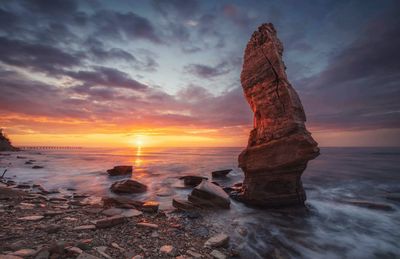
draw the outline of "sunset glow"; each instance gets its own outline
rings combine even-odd
[[[399,35],[396,20],[395,8],[389,8],[390,1],[372,8],[361,3],[323,6],[310,3],[296,4],[255,1],[248,5],[245,1],[232,3],[225,1],[212,2],[202,1],[195,4],[178,4],[172,1],[119,1],[113,5],[100,1],[95,8],[89,4],[72,1],[65,2],[59,16],[58,3],[42,9],[32,3],[22,4],[17,1],[3,1],[0,6],[6,20],[0,29],[0,125],[16,145],[54,145],[126,147],[246,146],[248,133],[252,128],[252,113],[244,97],[240,82],[243,53],[248,37],[259,24],[269,21],[274,23],[285,48],[283,58],[287,68],[288,79],[299,94],[307,116],[307,126],[321,146],[375,146],[400,145],[399,92],[396,66],[398,59],[388,51],[397,47],[397,39],[386,39],[387,35]],[[339,21],[331,13],[342,13],[348,19]],[[371,42],[370,31],[379,32],[375,38],[382,41]],[[378,71],[373,66],[382,64]]]

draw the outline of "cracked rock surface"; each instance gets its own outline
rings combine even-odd
[[[306,198],[300,178],[307,165],[308,161],[319,155],[319,149],[317,144],[306,129],[305,124],[306,118],[304,110],[298,95],[289,82],[285,71],[286,67],[282,59],[283,46],[273,25],[271,23],[262,25],[253,34],[245,49],[243,68],[241,74],[241,81],[245,96],[254,114],[254,128],[250,133],[247,148],[239,155],[239,165],[245,173],[245,178],[242,189],[237,197],[250,204],[270,207],[303,204]]]

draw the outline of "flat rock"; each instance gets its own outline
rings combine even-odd
[[[104,197],[102,198],[103,206],[107,208],[109,207],[128,208],[140,208],[143,204],[145,202],[139,201],[138,201],[125,197]]]
[[[100,259],[100,258],[84,252],[80,254],[76,259]]]
[[[197,206],[204,207],[204,208],[213,207],[226,208],[230,208],[230,199],[227,193],[220,187],[207,181],[208,180],[203,180],[198,186],[193,189],[191,194],[188,196],[188,200]]]
[[[142,211],[147,212],[153,213],[157,212],[159,207],[159,203],[155,201],[146,201],[142,206]]]
[[[107,216],[111,216],[120,215],[124,210],[120,208],[110,208],[108,209],[107,209],[101,212],[103,214]]]
[[[138,226],[149,228],[156,229],[158,229],[159,226],[156,224],[144,222],[137,223]]]
[[[13,255],[9,254],[7,255],[0,255],[0,259],[23,259],[23,257]]]
[[[102,219],[96,221],[96,228],[105,228],[112,227],[116,225],[121,224],[125,222],[126,222],[126,218],[123,216],[113,216],[111,217],[110,217]]]
[[[208,178],[202,176],[188,175],[187,176],[183,176],[178,179],[180,179],[184,181],[184,185],[194,187],[200,184],[203,180],[207,180]]]
[[[213,258],[218,259],[225,259],[228,257],[225,255],[221,252],[217,250],[213,250],[210,254]]]
[[[140,211],[135,209],[125,209],[120,215],[127,218],[135,217],[139,216],[143,214],[144,213]]]
[[[112,191],[116,193],[141,193],[146,192],[147,188],[147,186],[139,182],[134,180],[128,179],[129,180],[124,180],[118,181],[113,183],[110,188],[111,190]]]
[[[18,220],[27,221],[38,221],[44,218],[44,216],[38,215],[33,215],[31,216],[27,216],[18,218]]]
[[[173,246],[169,245],[163,245],[160,249],[160,253],[163,255],[171,256],[175,256],[177,252],[175,248]]]
[[[212,177],[215,178],[219,178],[226,177],[228,173],[229,174],[232,170],[233,169],[224,169],[226,170],[221,170],[213,171],[212,173]]]
[[[181,210],[185,211],[189,211],[198,209],[199,208],[192,203],[192,202],[185,200],[177,198],[174,198],[172,202],[173,207],[174,207]]]
[[[80,225],[82,226],[78,226],[74,228],[74,230],[79,231],[89,230],[93,230],[97,228],[96,227],[95,225]]]
[[[187,250],[189,251],[186,251],[186,255],[187,254],[194,258],[199,259],[197,258],[202,258],[203,256],[201,254],[191,250]]]
[[[107,172],[110,176],[114,176],[123,175],[132,174],[132,170],[133,170],[132,166],[115,166],[114,168],[107,170]]]
[[[62,211],[46,211],[44,214],[44,216],[48,216],[50,217],[63,214],[65,213]]]
[[[34,255],[36,252],[36,250],[30,249],[20,249],[20,250],[13,252],[12,255],[24,257],[28,257]]]
[[[229,241],[229,236],[223,233],[221,233],[212,237],[205,242],[204,246],[207,247],[215,248],[224,246],[228,245]]]

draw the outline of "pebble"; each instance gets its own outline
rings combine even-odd
[[[77,247],[70,247],[72,248],[67,248],[67,250],[73,253],[78,254],[82,254],[83,252],[83,250]]]
[[[224,246],[228,244],[229,242],[229,236],[223,233],[221,233],[212,237],[205,242],[204,246],[206,247],[210,247],[214,248]]]
[[[44,218],[44,216],[37,215],[33,215],[31,216],[27,216],[18,218],[19,220],[26,221],[38,221]]]
[[[86,230],[92,230],[96,229],[96,226],[94,225],[83,225],[81,226],[76,227],[73,229],[77,231]]]
[[[144,257],[140,255],[136,255],[131,258],[132,259],[144,259]]]
[[[83,253],[79,255],[76,259],[101,259],[97,257],[84,252]]]
[[[113,242],[111,245],[111,246],[120,250],[120,251],[124,251],[126,250],[117,244],[118,243]]]
[[[213,250],[210,254],[212,256],[214,257],[212,258],[219,259],[225,259],[227,258],[224,254],[217,250]]]
[[[191,250],[187,250],[189,251],[186,251],[186,253],[194,258],[202,258],[202,255],[198,253]]]
[[[160,248],[160,253],[164,255],[173,256],[175,256],[177,251],[176,250],[173,246],[169,245],[165,245]]]
[[[151,223],[141,222],[136,224],[139,226],[146,227],[156,229],[158,229],[158,225]]]

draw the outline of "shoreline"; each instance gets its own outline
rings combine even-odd
[[[1,178],[0,183],[0,220],[2,224],[2,231],[0,235],[0,258],[8,258],[12,259],[23,258],[83,258],[136,258],[218,258],[239,257],[238,253],[227,245],[229,238],[220,244],[204,245],[210,238],[220,233],[213,233],[213,228],[207,225],[199,211],[189,212],[174,210],[159,210],[155,212],[144,211],[139,202],[128,198],[103,197],[102,201],[98,203],[88,202],[91,196],[74,192],[74,195],[56,195],[43,189],[40,185],[27,186],[11,181],[11,185],[7,185],[7,178]]]

